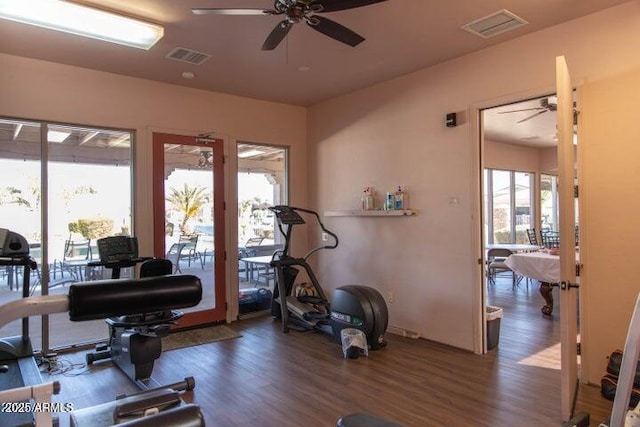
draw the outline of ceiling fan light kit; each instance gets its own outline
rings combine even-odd
[[[277,24],[267,37],[262,46],[262,50],[274,50],[288,34],[293,25],[304,22],[311,28],[333,39],[353,47],[363,42],[365,38],[346,27],[330,19],[317,14],[347,10],[383,2],[388,0],[275,0],[273,9],[229,8],[193,8],[192,13],[199,15],[211,14],[228,15],[281,15],[285,18]]]

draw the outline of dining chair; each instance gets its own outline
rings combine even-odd
[[[548,230],[542,233],[541,232],[542,244],[546,249],[554,248],[559,248],[560,244],[560,237],[558,231]]]
[[[510,250],[505,248],[493,248],[488,250],[487,255],[487,276],[490,283],[494,285],[498,274],[505,273],[510,273],[512,278],[512,286],[514,287],[519,283],[520,279],[514,271],[506,265],[505,260],[514,253]]]
[[[541,244],[540,238],[538,236],[537,230],[534,228],[526,230],[529,241],[531,245],[533,245],[540,246]]]

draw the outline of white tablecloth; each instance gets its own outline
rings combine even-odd
[[[520,275],[534,279],[542,282],[557,283],[560,281],[560,261],[559,256],[541,252],[523,252],[521,253],[515,253],[509,256],[505,261],[506,265]]]

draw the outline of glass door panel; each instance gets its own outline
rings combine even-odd
[[[67,294],[70,283],[101,278],[101,271],[87,270],[87,263],[96,255],[95,242],[97,238],[115,234],[128,234],[131,228],[131,187],[130,152],[131,132],[71,126],[6,119],[0,119],[0,166],[5,176],[0,188],[0,226],[22,234],[29,241],[30,253],[37,263],[37,269],[31,273],[29,295]],[[69,321],[67,312],[48,316],[30,318],[29,331],[34,348],[46,350],[53,348],[103,340],[108,336],[104,321],[74,323]],[[24,274],[22,267],[9,270],[0,265],[0,291],[3,301],[20,298]],[[3,328],[2,334],[15,336],[17,321]]]
[[[28,279],[29,285],[28,294],[41,295],[41,229],[41,147],[40,143],[41,127],[39,123],[4,119],[0,119],[0,170],[2,170],[3,178],[0,184],[0,227],[20,234],[28,241],[31,255],[37,263],[37,270],[30,272]],[[0,265],[0,305],[20,299],[23,295],[24,266]],[[42,337],[39,317],[30,317],[28,324],[28,332],[34,349],[42,349]],[[16,320],[4,326],[0,331],[2,338],[22,335],[22,320]]]
[[[224,229],[223,149],[221,140],[203,143],[194,137],[155,133],[153,138],[154,150],[154,228],[155,256],[164,257],[172,261],[175,274],[187,274],[199,277],[203,287],[203,298],[196,307],[183,309],[185,315],[180,322],[180,327],[191,326],[225,320],[224,269],[224,232],[215,232]]]
[[[100,268],[90,268],[87,263],[98,260],[97,240],[108,236],[131,233],[131,208],[132,204],[130,155],[131,133],[127,131],[93,129],[54,125],[48,125],[48,157],[47,170],[48,192],[48,247],[49,271],[48,284],[49,294],[67,294],[70,283],[91,281],[110,277],[110,271]],[[50,347],[54,348],[108,339],[108,329],[104,320],[80,322],[71,322],[67,313],[50,315]],[[132,273],[123,271],[122,277]]]

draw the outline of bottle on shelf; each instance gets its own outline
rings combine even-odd
[[[405,209],[404,202],[404,194],[403,190],[401,186],[398,186],[398,188],[394,195],[394,209],[397,210],[401,210]]]
[[[384,209],[387,210],[394,210],[394,206],[395,200],[394,194],[390,192],[387,192],[386,195]]]
[[[398,190],[395,194],[395,203],[394,208],[397,210],[405,210],[409,209],[409,197],[406,187],[398,186]]]

